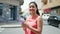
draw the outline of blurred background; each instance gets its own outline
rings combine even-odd
[[[29,6],[29,3],[34,1],[35,2],[37,3],[40,15],[42,16],[43,22],[43,29],[42,34],[60,34],[60,0],[0,0],[0,34],[24,34],[24,32],[21,26],[21,22],[18,20],[21,18],[25,20],[26,20],[27,17],[30,16],[29,12],[29,8],[28,10]]]

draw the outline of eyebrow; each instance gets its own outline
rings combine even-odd
[[[34,5],[30,5],[33,7],[34,7]]]

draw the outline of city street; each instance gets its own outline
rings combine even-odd
[[[32,23],[34,21],[35,22],[35,20],[33,20],[37,18],[37,16],[39,14],[40,16],[42,16],[42,21],[43,21],[43,29],[42,29],[42,34],[60,34],[60,1],[59,0],[0,0],[0,34],[25,34],[21,25],[22,23],[24,23],[27,17],[27,16],[30,16],[31,18],[29,18],[29,20],[31,19],[31,24],[32,24],[32,27],[34,25],[35,26],[35,23]],[[30,21],[27,20],[29,22],[28,24],[30,25],[29,23],[30,23]],[[32,3],[30,3],[31,1]],[[32,15],[30,16],[30,14]],[[39,11],[37,12],[37,11]],[[33,17],[33,16],[35,16]],[[21,17],[23,17],[21,18]],[[24,18],[22,19],[22,18]],[[30,4],[29,4],[30,3]],[[40,19],[41,20],[41,19]],[[37,20],[36,21],[37,21]],[[55,22],[56,21],[56,22]]]
[[[0,34],[24,34],[24,32],[22,28],[21,29],[21,24],[20,26],[17,22],[17,25],[16,22],[13,26],[13,24],[8,25],[4,25],[0,26]],[[44,25],[43,23],[43,29],[42,34],[60,34],[60,29],[49,25],[45,23]]]
[[[1,24],[0,27],[0,34],[24,34],[24,32],[21,26],[20,22],[15,21],[11,21],[11,22],[0,23]],[[43,29],[42,34],[59,34],[60,33],[60,29],[52,26],[50,25],[48,25],[48,23],[46,19],[44,20],[43,18]]]

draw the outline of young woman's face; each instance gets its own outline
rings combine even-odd
[[[37,13],[36,12],[37,9],[34,3],[31,3],[29,6],[29,10],[31,14]]]

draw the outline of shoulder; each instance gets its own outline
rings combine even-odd
[[[37,20],[42,20],[42,17],[40,16],[38,16]]]
[[[43,23],[42,17],[40,16],[38,16],[37,23],[40,25],[44,24]]]
[[[42,23],[43,21],[41,16],[38,16],[37,21],[38,23]]]

